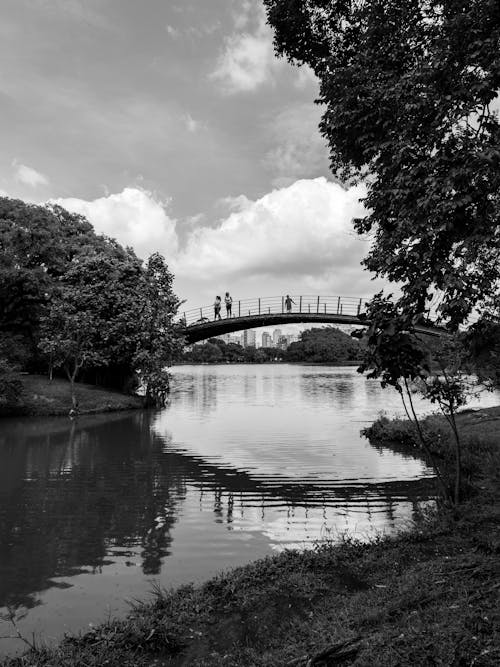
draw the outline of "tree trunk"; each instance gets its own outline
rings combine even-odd
[[[70,384],[71,399],[72,403],[72,407],[70,411],[70,415],[78,412],[78,403],[76,395],[75,381],[79,370],[80,366],[76,361],[74,367],[71,372],[67,365],[65,367],[66,373],[68,377]]]

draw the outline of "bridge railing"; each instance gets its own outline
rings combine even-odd
[[[309,295],[290,295],[292,302],[291,313],[342,315],[358,316],[364,311],[367,300],[354,297]],[[232,307],[232,318],[286,313],[286,295],[272,297],[261,297],[239,300],[233,300]],[[214,306],[212,304],[178,313],[187,326],[198,325],[215,319]],[[226,319],[226,307],[222,300],[221,311],[221,317]]]

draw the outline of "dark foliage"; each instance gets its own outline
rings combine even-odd
[[[20,369],[44,372],[63,371],[73,383],[79,377],[120,390],[137,388],[137,372],[142,375],[148,400],[157,403],[169,387],[164,371],[180,341],[174,330],[173,319],[179,302],[172,290],[173,277],[161,255],[154,255],[144,264],[129,247],[125,249],[112,239],[97,235],[88,221],[57,206],[49,207],[30,205],[18,200],[0,198],[0,333],[2,337],[1,357]]]
[[[496,0],[371,0],[365,3],[352,0],[264,0],[275,35],[276,51],[296,63],[310,65],[320,82],[319,102],[325,106],[320,130],[329,143],[332,170],[344,177],[365,180],[367,216],[354,222],[359,233],[373,233],[374,242],[365,263],[368,269],[402,285],[401,304],[407,312],[422,313],[426,300],[436,289],[441,296],[440,313],[450,327],[457,327],[498,285],[500,274],[500,121],[491,104],[500,90],[500,3]]]

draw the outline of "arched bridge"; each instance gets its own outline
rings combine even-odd
[[[287,310],[285,296],[257,298],[233,301],[231,317],[227,315],[223,300],[220,315],[221,319],[215,319],[213,305],[192,309],[181,314],[187,345],[206,339],[237,331],[268,326],[275,326],[293,323],[344,324],[365,326],[369,323],[363,316],[367,299],[351,297],[307,295],[291,295],[292,302],[291,309]],[[440,335],[442,330],[430,327],[417,327],[421,332],[431,335]]]

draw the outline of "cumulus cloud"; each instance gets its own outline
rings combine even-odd
[[[16,162],[15,160],[12,164],[15,170],[14,173],[14,177],[16,181],[34,188],[41,186],[45,186],[49,184],[49,180],[45,175],[31,167]]]
[[[62,206],[68,210],[85,216],[92,224],[96,231],[116,239],[123,245],[133,247],[138,255],[143,258],[154,252],[159,251],[169,260],[176,255],[178,248],[178,242],[176,232],[176,223],[168,214],[166,205],[158,200],[148,191],[136,188],[125,188],[121,193],[113,194],[90,201],[75,198],[57,199],[51,201]]]
[[[303,179],[254,200],[242,195],[221,200],[220,204],[225,212],[219,221],[209,220],[204,216],[196,216],[188,220],[174,221],[168,214],[165,204],[159,201],[148,191],[136,188],[125,188],[122,192],[90,201],[79,199],[58,199],[53,201],[72,211],[85,215],[98,232],[114,237],[123,245],[131,245],[142,258],[157,250],[165,256],[176,277],[175,288],[180,297],[189,301],[189,307],[211,303],[215,294],[230,288],[236,299],[285,293],[357,296],[368,296],[382,285],[374,287],[360,264],[368,249],[369,241],[356,235],[352,226],[352,219],[365,213],[359,199],[365,195],[362,187],[347,189],[322,177],[308,180]]]
[[[272,82],[278,69],[283,66],[283,62],[277,59],[274,54],[272,31],[266,23],[264,8],[251,2],[244,2],[240,12],[235,18],[236,32],[226,38],[223,51],[220,55],[211,77],[218,82],[226,93],[250,92],[256,89],[265,83]]]
[[[198,280],[200,285],[238,284],[238,289],[247,284],[260,282],[260,294],[266,294],[271,288],[282,289],[285,284],[294,285],[301,290],[327,290],[334,294],[356,294],[361,288],[365,293],[369,280],[359,264],[368,249],[368,241],[360,239],[353,231],[351,218],[365,214],[359,200],[365,192],[359,187],[346,189],[321,177],[313,180],[300,180],[289,186],[272,192],[255,201],[237,198],[235,210],[215,228],[202,227],[194,230],[176,260],[176,273],[180,279]]]

